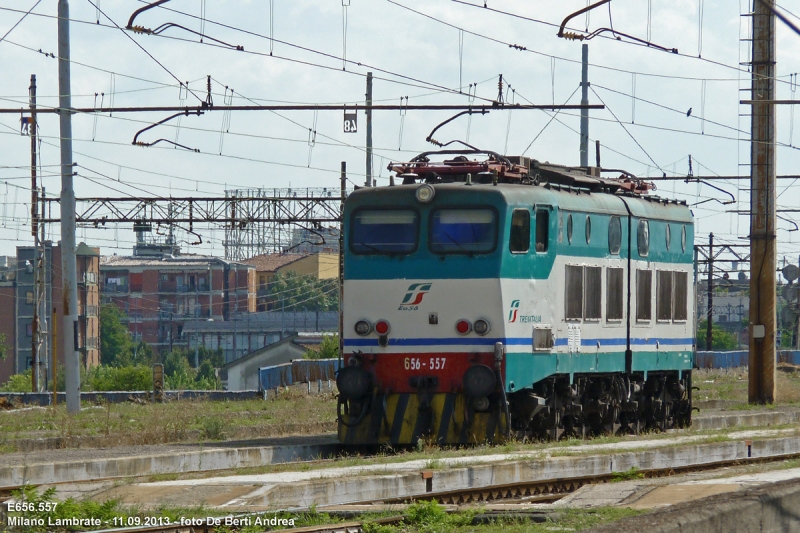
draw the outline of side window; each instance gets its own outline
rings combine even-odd
[[[688,272],[674,272],[673,277],[673,289],[674,293],[673,300],[673,312],[672,319],[675,321],[686,321],[688,316]]]
[[[624,280],[624,268],[607,268],[607,286],[606,293],[607,297],[606,310],[606,314],[607,320],[623,320],[623,304],[624,290],[623,286]]]
[[[686,226],[682,226],[681,241],[681,251],[684,252],[686,251],[686,242],[687,238],[686,233]]]
[[[640,257],[646,257],[649,252],[650,237],[649,230],[649,224],[648,220],[643,219],[639,221],[638,228],[638,249]]]
[[[669,271],[664,271],[658,270],[657,275],[657,320],[662,321],[670,321],[672,317],[673,279],[673,272]]]
[[[510,236],[510,252],[526,252],[529,250],[530,238],[530,212],[526,209],[515,209],[512,214]]]
[[[565,269],[565,318],[568,320],[581,320],[583,311],[583,274],[584,266],[579,266],[567,265]]]
[[[602,267],[593,267],[587,266],[585,269],[585,292],[584,299],[585,303],[584,312],[584,318],[591,320],[599,320],[601,316],[602,288]]]
[[[621,220],[619,216],[612,216],[609,221],[608,236],[609,254],[616,255],[620,253],[622,236]]]
[[[545,252],[548,250],[549,234],[549,209],[538,209],[536,212],[536,226],[535,230],[536,244],[536,252]]]
[[[586,243],[590,245],[591,233],[591,218],[588,214],[586,217],[585,224],[585,235]]]
[[[573,228],[573,218],[572,214],[568,214],[567,217],[567,224],[566,222],[567,230],[567,238],[568,244],[572,244]]]
[[[637,270],[636,283],[636,300],[637,304],[636,315],[636,319],[640,321],[649,321],[652,317],[652,271],[648,270]]]

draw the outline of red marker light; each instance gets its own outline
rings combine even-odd
[[[380,335],[385,335],[389,333],[390,327],[388,322],[384,320],[380,320],[374,324],[374,331]]]
[[[460,319],[456,324],[456,329],[459,334],[465,335],[471,331],[472,327],[469,321],[464,319]]]

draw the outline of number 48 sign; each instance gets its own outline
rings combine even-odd
[[[344,118],[343,127],[345,133],[357,133],[357,113],[355,112],[349,113],[344,111]]]

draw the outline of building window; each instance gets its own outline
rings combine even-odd
[[[98,345],[98,341],[97,337],[89,337],[86,339],[86,343],[85,347],[88,349],[97,349]]]
[[[32,329],[32,324],[26,324],[26,336],[28,337],[32,337],[33,330]]]
[[[637,292],[636,297],[637,304],[636,317],[640,321],[649,321],[652,317],[652,271],[646,270],[637,270],[636,285]]]
[[[607,268],[607,303],[606,314],[607,320],[622,320],[624,311],[623,304],[624,288],[623,290],[624,276],[624,268]]]
[[[32,305],[34,302],[34,293],[29,291],[30,292],[26,292],[26,304],[28,305]]]
[[[522,253],[529,251],[530,237],[530,212],[526,209],[515,209],[512,214],[510,234],[510,251],[513,253]]]

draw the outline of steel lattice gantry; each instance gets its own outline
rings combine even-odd
[[[177,226],[197,236],[195,225],[218,225],[225,228],[225,254],[227,259],[238,260],[262,253],[279,251],[291,244],[293,229],[304,229],[310,231],[340,224],[340,195],[330,196],[325,192],[317,196],[309,190],[288,193],[284,190],[246,189],[226,192],[226,197],[156,197],[76,198],[76,222],[80,225],[98,227],[116,223],[149,224]],[[45,215],[42,221],[46,223],[59,223],[58,198],[44,198]]]

